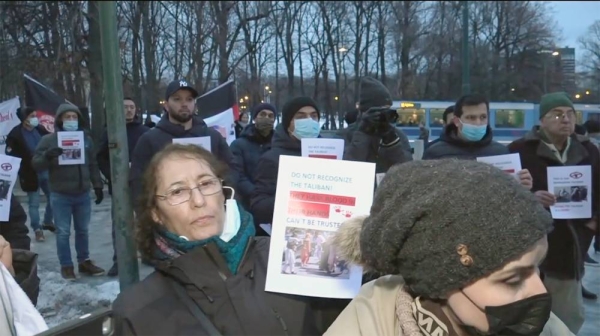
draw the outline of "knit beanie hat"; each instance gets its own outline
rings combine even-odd
[[[19,107],[16,112],[18,117],[20,121],[23,121],[28,118],[31,114],[36,112],[36,110],[34,108],[26,106],[22,106],[24,107]]]
[[[552,230],[552,217],[535,198],[533,194],[518,183],[515,178],[488,164],[467,160],[428,160],[410,162],[394,166],[388,171],[377,190],[369,216],[352,219],[342,224],[334,237],[333,244],[339,248],[343,260],[363,265],[368,270],[373,270],[381,274],[400,274],[414,295],[432,298],[443,298],[452,291],[459,289],[500,269],[509,262],[518,258],[532,248],[535,243]]]
[[[563,92],[557,92],[553,93],[546,94],[541,98],[539,111],[540,115],[539,114],[539,119],[543,118],[549,111],[555,108],[560,107],[569,107],[574,109],[574,106],[567,93]]]
[[[388,89],[379,81],[371,77],[363,77],[360,82],[359,95],[359,109],[362,113],[373,107],[392,106],[392,100],[391,95]]]
[[[262,110],[269,110],[273,112],[275,114],[277,114],[277,112],[276,108],[272,105],[268,103],[262,103],[253,107],[251,111],[251,117],[253,121]]]
[[[287,131],[295,114],[302,108],[308,106],[314,107],[320,118],[320,114],[319,109],[316,102],[312,98],[308,97],[300,96],[302,97],[296,97],[291,99],[284,104],[282,111],[282,123],[285,130]]]

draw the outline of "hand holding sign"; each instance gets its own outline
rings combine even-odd
[[[518,171],[517,176],[521,184],[529,190],[531,190],[531,189],[533,185],[532,177],[530,173],[527,169],[523,169],[523,170]]]
[[[543,206],[547,208],[554,205],[556,202],[556,196],[553,194],[547,191],[543,190],[539,190],[535,192],[535,195],[538,200]]]

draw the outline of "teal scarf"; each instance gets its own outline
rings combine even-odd
[[[188,241],[171,232],[166,230],[160,225],[154,234],[156,246],[154,254],[155,258],[162,261],[171,260],[176,258],[198,247],[206,245],[210,243],[215,243],[226,262],[231,272],[236,274],[248,242],[251,237],[255,236],[255,230],[252,215],[244,210],[238,202],[238,206],[240,213],[240,218],[241,222],[239,231],[229,242],[225,242],[217,236],[202,240],[196,241]]]

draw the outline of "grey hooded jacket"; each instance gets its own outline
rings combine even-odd
[[[79,130],[84,131],[85,163],[77,165],[58,165],[58,157],[48,160],[45,155],[48,150],[58,147],[58,139],[57,132],[63,131],[61,116],[67,112],[76,112],[79,116],[81,126],[82,115],[78,108],[70,104],[61,104],[57,110],[55,118],[55,132],[42,137],[32,160],[32,167],[38,171],[49,170],[49,179],[50,191],[58,193],[75,195],[84,193],[89,191],[91,187],[101,189],[103,186],[92,139],[87,132],[80,127]]]

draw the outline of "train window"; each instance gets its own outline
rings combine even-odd
[[[397,126],[408,127],[418,127],[421,122],[425,123],[425,109],[407,108],[402,108],[397,110],[398,115]]]
[[[596,113],[588,112],[587,119],[587,120],[591,120],[595,121],[600,122],[600,113]]]
[[[445,110],[446,109],[431,109],[430,112],[430,118],[429,123],[430,127],[443,127],[444,125],[443,114]]]
[[[495,128],[524,128],[525,124],[525,114],[523,110],[495,110]]]

